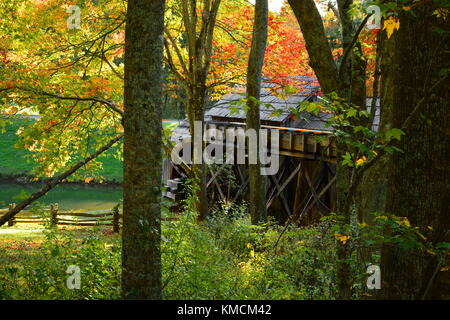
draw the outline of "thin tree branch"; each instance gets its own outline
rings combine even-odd
[[[15,207],[11,209],[4,215],[0,219],[0,227],[12,218],[18,213],[34,201],[45,195],[49,191],[65,179],[92,160],[110,148],[124,136],[124,134],[121,134],[115,138],[111,140],[104,146],[86,158],[79,162],[68,170],[57,177],[53,179],[40,189],[41,190],[33,194],[28,198]]]
[[[365,18],[361,23],[358,28],[354,36],[353,37],[352,41],[345,51],[340,65],[338,74],[340,79],[342,77],[342,73],[345,65],[348,58],[349,54],[355,45],[358,39],[359,35],[370,17],[371,17],[372,14],[368,14]]]

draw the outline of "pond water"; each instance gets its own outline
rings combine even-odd
[[[52,203],[58,203],[61,210],[69,210],[90,211],[108,209],[113,208],[122,198],[122,186],[106,186],[80,185],[64,184],[55,187],[44,196],[39,199],[38,202],[48,205]],[[42,186],[38,184],[26,185],[7,183],[0,183],[0,208],[5,208],[10,203],[18,203],[32,193],[38,191]]]

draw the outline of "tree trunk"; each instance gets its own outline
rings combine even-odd
[[[448,75],[439,74],[444,69],[448,69],[450,46],[448,33],[437,33],[437,29],[448,30],[448,25],[443,18],[437,18],[433,13],[436,9],[435,2],[425,2],[413,8],[414,16],[408,11],[400,11],[400,28],[397,32],[393,52],[393,66],[388,71],[394,85],[389,92],[393,104],[392,113],[392,125],[396,128],[404,128],[405,134],[397,146],[404,151],[395,153],[389,163],[388,187],[386,211],[399,216],[407,217],[412,226],[420,228],[429,241],[435,243],[449,240],[450,221],[448,195],[444,191],[448,189],[449,175],[448,162],[449,156],[450,99]],[[445,286],[443,278],[449,272],[440,272],[437,257],[416,251],[386,246],[382,250],[382,262],[381,269],[383,298],[391,299],[449,298],[449,285]],[[432,277],[436,271],[438,277]]]
[[[161,299],[161,255],[160,250],[161,228],[160,222],[161,216],[160,202],[161,198],[161,172],[162,124],[161,111],[162,97],[164,6],[164,0],[128,0],[125,49],[124,127],[125,131],[124,154],[124,202],[122,264],[122,295],[124,299]]]
[[[288,0],[300,26],[303,34],[310,61],[309,64],[313,69],[320,83],[322,91],[327,94],[334,91],[338,92],[339,84],[338,71],[332,55],[330,47],[326,37],[321,17],[314,0]]]
[[[205,0],[203,1],[180,1],[180,5],[183,16],[183,21],[186,39],[186,44],[188,48],[188,62],[184,64],[188,66],[187,83],[188,83],[187,94],[189,96],[188,107],[188,116],[190,124],[190,131],[193,142],[195,138],[194,121],[201,121],[203,129],[205,105],[207,97],[207,79],[211,61],[213,45],[214,29],[221,0]],[[202,143],[201,153],[196,155],[194,150],[194,162],[192,165],[192,179],[194,191],[194,205],[198,213],[198,220],[202,222],[209,214],[207,191],[206,166],[201,158],[203,151],[203,137],[201,137]],[[199,18],[199,4],[203,7],[200,21]]]
[[[197,219],[199,221],[205,220],[209,214],[208,198],[207,193],[207,178],[206,165],[203,160],[203,149],[204,151],[203,137],[199,135],[199,139],[201,140],[196,142],[202,144],[198,154],[196,149],[193,150],[192,177],[192,185],[195,197],[194,204],[198,214]],[[191,115],[189,119],[190,123],[190,132],[193,144],[196,135],[194,121],[201,122],[202,132],[204,127],[204,110],[206,91],[206,89],[204,85],[199,88],[194,88],[193,93],[193,98],[190,103]]]
[[[346,63],[340,72],[335,64],[325,32],[320,14],[313,0],[288,0],[289,3],[295,14],[303,34],[310,59],[310,65],[314,70],[321,86],[322,91],[326,94],[333,92],[337,93],[343,98],[350,102],[352,95],[351,89],[352,73],[352,63],[351,59],[347,59]],[[349,299],[351,295],[350,286],[350,265],[348,259],[350,252],[349,243],[337,242],[337,255],[339,261],[337,265],[337,272],[339,297],[342,299]],[[344,218],[340,221],[342,227],[350,222],[350,211],[344,211],[348,190],[348,183],[350,175],[348,168],[338,163],[336,172],[337,178],[336,185],[338,214]],[[351,19],[347,11],[352,1],[343,0],[345,1],[338,1],[338,5],[341,25],[342,29],[343,47],[344,52],[351,44],[353,28]],[[342,144],[337,144],[338,160],[344,152],[346,146]]]
[[[248,63],[247,78],[247,91],[248,99],[247,103],[248,109],[246,119],[247,129],[254,129],[257,133],[257,148],[248,147],[249,152],[256,149],[258,162],[255,164],[249,164],[249,202],[252,224],[256,224],[267,221],[267,213],[265,201],[265,193],[264,180],[260,172],[261,166],[259,153],[260,147],[260,138],[259,134],[260,124],[260,109],[258,103],[253,98],[259,101],[260,97],[262,72],[267,41],[268,25],[268,0],[256,0],[255,7],[255,14],[254,25],[251,49]]]

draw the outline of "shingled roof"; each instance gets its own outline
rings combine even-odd
[[[287,122],[292,113],[290,108],[295,108],[301,103],[310,99],[319,91],[320,87],[315,84],[315,79],[307,77],[296,77],[295,81],[302,81],[302,89],[297,93],[283,97],[275,92],[282,93],[283,89],[280,85],[274,82],[263,82],[262,85],[260,100],[262,103],[260,106],[260,118],[262,123],[268,123],[276,125],[280,125]],[[225,120],[230,122],[234,121],[241,122],[245,121],[246,115],[242,105],[237,103],[246,96],[242,93],[232,93],[225,96],[221,99],[210,109],[205,114],[205,118],[215,120]]]
[[[315,79],[307,77],[296,77],[296,80],[302,82],[303,89],[297,93],[283,97],[277,96],[274,91],[277,89],[282,90],[282,86],[274,82],[263,82],[261,92],[260,118],[262,124],[324,132],[322,133],[330,132],[332,128],[324,126],[331,114],[321,112],[317,115],[304,111],[296,118],[292,116],[291,108],[295,108],[305,101],[317,101],[316,94],[320,89]],[[246,97],[243,93],[236,92],[227,95],[222,98],[210,109],[205,112],[205,122],[237,122],[241,123],[245,122],[246,115],[242,105],[234,103]],[[184,137],[190,136],[188,121],[181,121],[178,127],[173,131],[171,139],[174,141],[179,141]],[[376,105],[376,110],[374,122],[372,129],[378,130],[380,119],[380,103],[378,98]],[[372,102],[372,98],[366,98],[366,105],[369,111]]]

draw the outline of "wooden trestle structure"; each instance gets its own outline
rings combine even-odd
[[[336,202],[335,195],[336,149],[331,137],[329,129],[324,128],[327,114],[320,114],[316,116],[305,112],[298,117],[293,116],[292,107],[296,107],[303,101],[316,101],[319,87],[309,86],[300,94],[294,95],[284,100],[277,97],[271,90],[273,84],[263,84],[261,112],[261,128],[269,131],[278,130],[279,134],[279,169],[276,174],[265,176],[266,204],[269,214],[281,222],[292,216],[303,224],[312,223],[322,216],[334,210]],[[208,176],[207,182],[209,201],[212,206],[219,201],[226,202],[235,202],[246,201],[248,190],[247,164],[230,164],[226,165],[207,165]],[[243,97],[239,94],[231,94],[223,98],[211,109],[206,112],[204,126],[205,130],[212,128],[221,131],[224,137],[226,130],[245,129],[245,114],[240,106],[237,113],[230,111],[230,103]],[[167,187],[165,196],[176,201],[183,197],[181,184],[188,175],[186,171],[188,165],[180,166],[172,163],[170,156],[166,158],[164,179]],[[173,133],[171,139],[174,143],[190,137],[188,123],[184,120]],[[235,142],[234,149],[239,148]],[[279,110],[275,114],[274,109]]]

